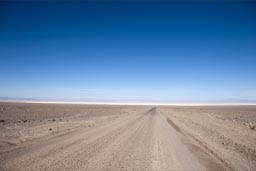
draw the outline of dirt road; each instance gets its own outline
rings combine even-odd
[[[169,170],[227,170],[230,168],[224,163],[201,148],[199,144],[191,140],[187,135],[183,133],[177,125],[164,114],[160,112],[157,108],[152,108],[144,112],[125,116],[112,121],[108,122],[92,127],[83,128],[68,132],[58,135],[49,137],[42,140],[29,143],[25,143],[0,153],[0,170],[92,170]]]

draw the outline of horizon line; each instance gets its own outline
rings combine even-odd
[[[118,101],[120,102],[114,101],[97,101],[99,102],[93,101],[52,101],[32,100],[1,100],[0,98],[0,102],[5,103],[22,103],[41,104],[74,104],[101,105],[151,105],[170,106],[256,106],[256,102],[124,102]]]

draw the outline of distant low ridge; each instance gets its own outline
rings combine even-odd
[[[195,101],[191,100],[183,101],[168,100],[164,101],[148,100],[141,101],[143,100],[109,100],[89,99],[71,99],[51,98],[30,98],[10,97],[0,97],[0,101],[3,102],[15,102],[36,103],[51,103],[78,104],[121,104],[142,105],[256,105],[256,100],[247,100],[233,99],[229,99],[210,101]]]

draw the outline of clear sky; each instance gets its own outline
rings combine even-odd
[[[246,100],[256,100],[256,2],[251,2],[174,2],[98,2],[35,3],[30,2],[24,3],[0,2],[0,97],[51,98],[98,100],[165,101],[203,101],[235,99]]]

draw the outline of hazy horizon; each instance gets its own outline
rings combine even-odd
[[[135,99],[125,100],[116,100],[110,99],[106,100],[98,99],[74,99],[54,98],[22,98],[16,97],[18,98],[10,97],[0,97],[0,102],[11,102],[32,103],[42,103],[71,104],[110,104],[116,105],[120,104],[120,105],[124,104],[125,105],[187,105],[193,105],[191,106],[198,105],[256,105],[256,100],[252,100],[232,99],[212,100],[207,101],[185,100],[153,100],[139,100]]]
[[[142,1],[138,2],[88,2],[0,2],[1,19],[0,36],[1,79],[0,90],[0,97],[15,98],[56,99],[80,99],[110,101],[152,101],[156,102],[175,101],[193,101],[198,102],[221,101],[256,101],[256,47],[256,3],[251,1],[232,2],[228,1],[220,2],[204,2],[200,1],[182,2],[160,2],[154,1],[146,2]]]

